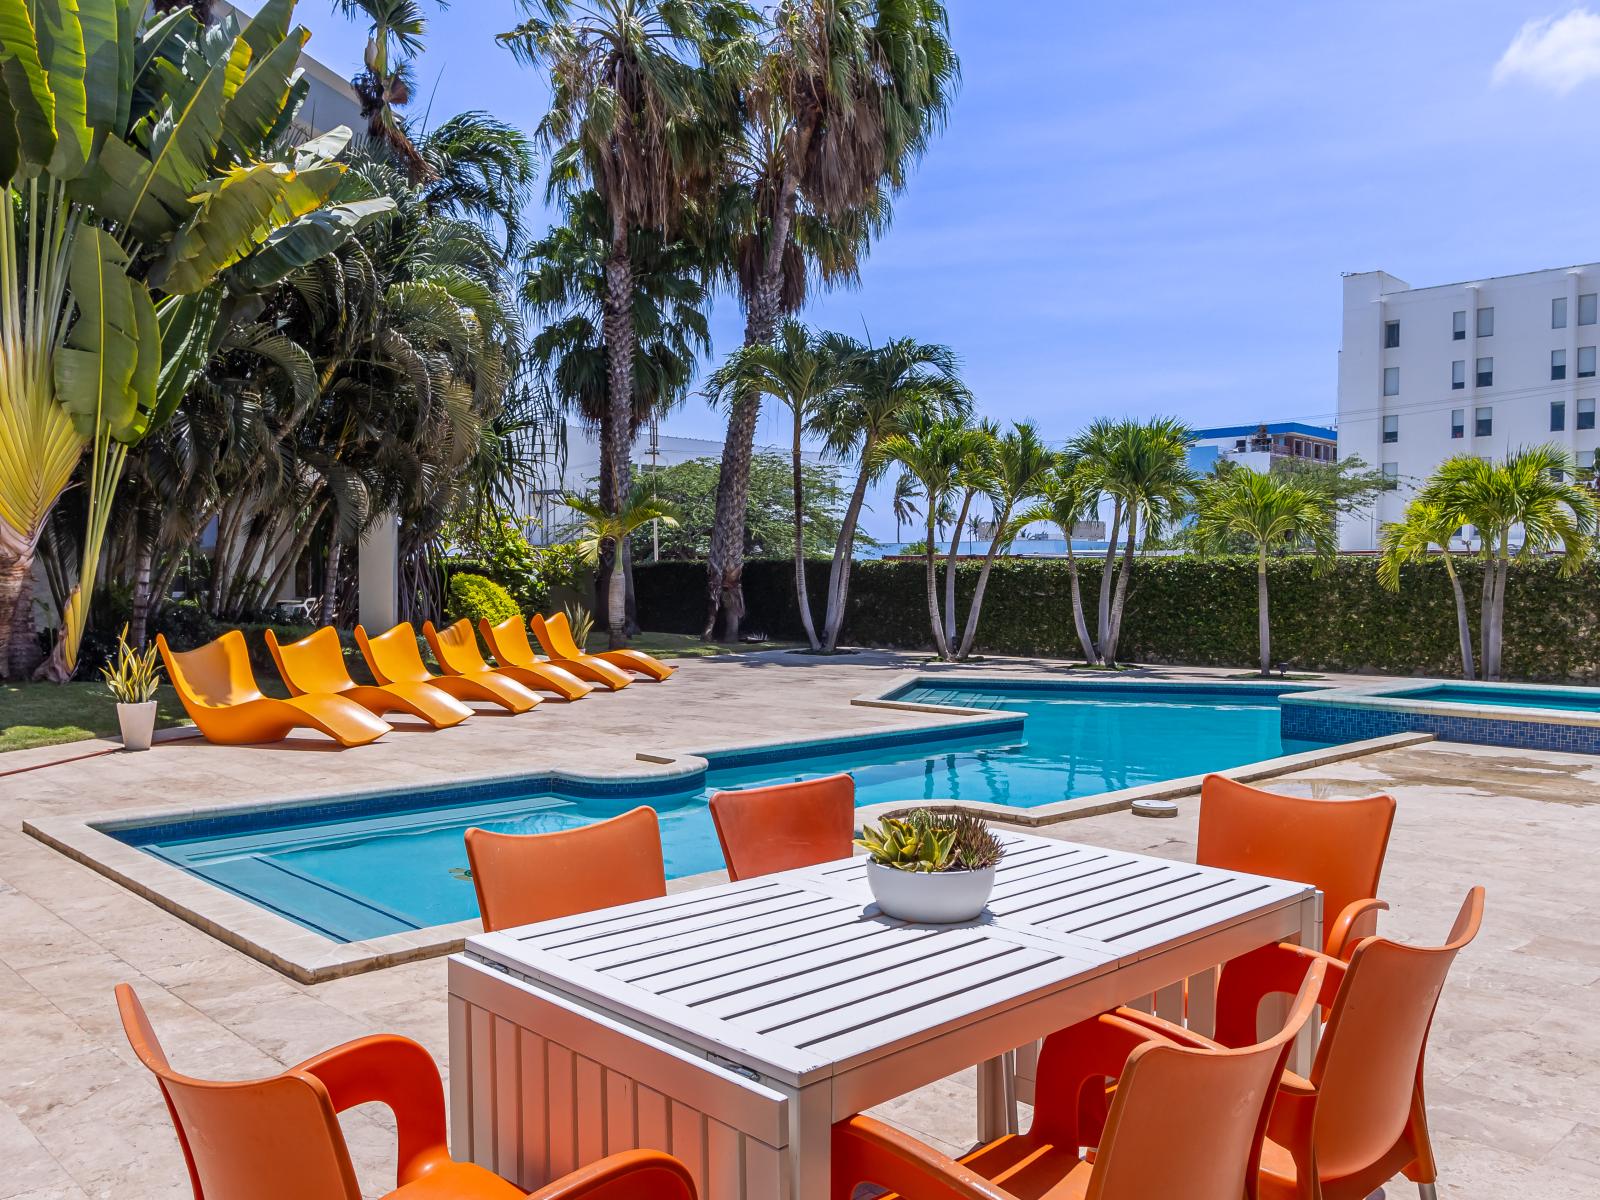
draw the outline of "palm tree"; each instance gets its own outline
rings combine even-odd
[[[1231,467],[1197,484],[1193,540],[1202,554],[1224,550],[1243,542],[1256,553],[1257,571],[1258,629],[1261,675],[1270,675],[1272,661],[1268,580],[1269,557],[1273,551],[1308,545],[1323,563],[1331,560],[1337,549],[1334,499],[1326,490],[1306,486],[1285,475],[1258,472],[1242,467]]]
[[[563,502],[584,519],[578,542],[585,561],[597,564],[607,543],[614,546],[624,543],[635,530],[656,521],[673,527],[678,524],[677,516],[671,507],[642,490],[635,489],[624,506],[617,510],[609,510],[588,497],[566,496]],[[622,555],[613,552],[607,595],[607,611],[611,650],[626,646],[626,586]]]
[[[889,462],[880,451],[883,441],[916,418],[936,414],[965,414],[970,406],[970,394],[958,376],[959,360],[950,348],[902,337],[873,348],[840,335],[828,335],[835,343],[835,352],[846,364],[847,382],[822,405],[813,429],[838,458],[854,458],[858,465],[854,487],[843,519],[830,570],[822,649],[829,652],[836,650],[844,619],[855,537],[869,485],[884,472]]]
[[[1070,451],[1059,457],[1040,485],[1041,499],[1018,519],[1023,524],[1039,521],[1047,521],[1059,527],[1065,540],[1072,613],[1076,632],[1086,663],[1097,665],[1101,662],[1096,644],[1089,632],[1084,611],[1073,537],[1077,524],[1097,508],[1099,493],[1092,472]]]
[[[976,584],[965,628],[956,657],[962,660],[968,657],[974,644],[987,585],[995,557],[1010,546],[1027,521],[1014,519],[1017,510],[1041,495],[1057,466],[1058,458],[1040,439],[1036,425],[1025,421],[1013,423],[1012,429],[999,437],[994,446],[992,467],[987,492],[993,507],[993,532]],[[1070,530],[1066,535],[1070,544]]]
[[[1446,460],[1422,486],[1417,499],[1440,506],[1447,518],[1475,528],[1484,567],[1480,622],[1482,677],[1498,681],[1501,671],[1506,586],[1513,561],[1559,550],[1562,554],[1561,575],[1570,575],[1579,568],[1592,550],[1597,520],[1597,504],[1593,492],[1570,479],[1575,469],[1566,451],[1552,443],[1513,451],[1498,465],[1465,455]],[[1516,530],[1522,533],[1522,545],[1514,553],[1510,540]]]
[[[1398,592],[1401,580],[1401,568],[1408,563],[1425,561],[1435,545],[1440,548],[1447,577],[1451,585],[1455,606],[1463,677],[1468,680],[1475,679],[1475,661],[1467,600],[1456,566],[1452,543],[1461,529],[1461,521],[1437,499],[1425,499],[1419,496],[1408,504],[1402,520],[1383,526],[1380,537],[1379,581],[1388,589]]]
[[[334,9],[347,17],[368,20],[369,38],[364,54],[365,70],[350,81],[361,103],[361,114],[367,122],[369,138],[384,146],[404,165],[413,183],[433,178],[429,162],[411,139],[398,110],[409,103],[414,82],[413,57],[422,51],[427,23],[420,0],[333,0]],[[441,9],[448,8],[447,0],[435,0]]]
[[[953,658],[948,627],[943,616],[938,593],[936,529],[939,512],[952,495],[962,487],[962,476],[975,456],[982,454],[988,434],[973,424],[963,412],[946,415],[916,414],[883,440],[878,451],[884,460],[900,465],[919,487],[926,511],[924,553],[928,606],[935,648],[940,658],[948,661]]]
[[[949,42],[946,9],[936,0],[884,4],[869,0],[779,0],[761,31],[755,62],[743,86],[742,116],[730,155],[739,231],[731,258],[745,306],[747,346],[770,342],[780,316],[798,311],[805,297],[808,258],[823,282],[854,281],[858,256],[887,222],[890,196],[904,186],[908,171],[944,122],[959,76],[959,64]],[[720,473],[716,520],[708,563],[709,629],[723,609],[725,634],[735,640],[742,611],[743,536],[750,460],[761,394],[749,391],[731,403]]]
[[[607,359],[607,395],[612,428],[620,434],[631,420],[636,359],[634,239],[637,231],[652,230],[669,239],[677,233],[691,198],[703,195],[718,166],[704,78],[691,60],[711,38],[710,26],[721,27],[727,15],[721,4],[648,0],[518,0],[529,19],[499,38],[519,60],[547,69],[552,83],[551,106],[538,128],[539,137],[553,152],[550,188],[568,194],[585,185],[598,195],[607,221],[602,330]],[[620,498],[631,487],[631,441],[619,435],[601,449]]]
[[[998,424],[988,420],[981,420],[973,427],[972,436],[963,443],[964,452],[955,474],[955,485],[950,497],[953,515],[952,533],[945,561],[945,641],[953,657],[957,646],[957,605],[956,586],[960,543],[970,515],[973,501],[978,496],[992,491],[995,485],[995,461],[999,436]],[[958,491],[960,495],[959,505],[953,499]]]
[[[811,650],[821,649],[810,604],[806,576],[804,524],[804,491],[802,441],[807,427],[814,424],[825,405],[846,383],[848,363],[837,337],[816,335],[796,320],[784,321],[773,343],[741,347],[711,379],[709,392],[722,403],[738,403],[740,396],[752,392],[775,398],[787,405],[792,416],[791,457],[794,515],[793,549],[796,593],[803,627]]]

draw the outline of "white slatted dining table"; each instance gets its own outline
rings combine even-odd
[[[978,1135],[1004,1133],[1011,1107],[1001,1063],[1013,1049],[1118,1004],[1135,1002],[1175,1016],[1187,1007],[1191,1023],[1207,1022],[1207,988],[1217,963],[1279,940],[1320,946],[1321,895],[1307,885],[1010,832],[989,909],[979,921],[951,926],[914,925],[885,917],[872,904],[861,857],[475,937],[449,962],[452,1149],[530,1190],[606,1154],[639,1146],[668,1150],[687,1162],[707,1200],[821,1200],[828,1195],[832,1122],[979,1064]]]

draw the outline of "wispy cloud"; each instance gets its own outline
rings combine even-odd
[[[1522,26],[1494,68],[1491,78],[1495,84],[1522,79],[1559,93],[1566,93],[1589,80],[1600,76],[1600,15],[1580,6],[1562,15],[1532,20]]]

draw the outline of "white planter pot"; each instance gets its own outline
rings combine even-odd
[[[153,700],[137,704],[117,703],[117,711],[124,748],[131,751],[147,751],[151,746],[157,712],[157,701]]]
[[[995,873],[993,866],[979,870],[930,873],[908,872],[869,862],[867,866],[867,878],[875,900],[885,915],[916,923],[947,924],[973,920],[982,913],[993,888]]]

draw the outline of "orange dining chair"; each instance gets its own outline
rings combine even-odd
[[[1260,1044],[1241,1049],[1183,1046],[1116,1014],[1106,1014],[1046,1038],[1041,1056],[1038,1100],[1028,1133],[1005,1135],[954,1160],[873,1118],[856,1115],[834,1126],[831,1191],[835,1200],[848,1200],[862,1182],[884,1187],[909,1200],[1255,1200],[1249,1188],[1261,1156],[1266,1116],[1295,1036],[1315,1011],[1322,973],[1308,972],[1283,1029]],[[1080,1099],[1104,1096],[1107,1078],[1119,1079],[1104,1125],[1090,1130],[1080,1118]],[[1083,1146],[1097,1147],[1087,1159],[1080,1155]]]
[[[1261,1200],[1362,1200],[1400,1171],[1417,1184],[1425,1200],[1434,1196],[1438,1169],[1428,1130],[1424,1086],[1425,1053],[1433,1016],[1449,970],[1457,954],[1476,937],[1482,923],[1485,891],[1476,886],[1467,894],[1444,946],[1422,947],[1370,936],[1353,946],[1348,960],[1286,943],[1235,961],[1220,983],[1215,1041],[1141,1012],[1119,1009],[1119,1015],[1172,1040],[1199,1046],[1236,1045],[1252,1039],[1262,1000],[1303,986],[1309,970],[1324,968],[1320,1000],[1325,1022],[1309,1079],[1286,1072],[1272,1112],[1262,1158],[1259,1185]]]
[[[487,618],[479,618],[478,629],[500,667],[531,671],[540,671],[554,668],[610,690],[618,690],[633,682],[635,676],[604,663],[605,672],[593,670],[587,663],[569,661],[558,664],[538,658],[528,638],[528,626],[519,615],[496,624],[490,623]]]
[[[492,668],[484,658],[471,622],[463,618],[443,629],[437,629],[431,621],[425,623],[423,633],[444,673],[478,680],[496,675],[512,680],[527,689],[550,692],[567,701],[579,700],[593,690],[593,685],[580,679],[558,666],[548,664],[533,668],[519,668],[502,663]]]
[[[183,1151],[195,1200],[360,1200],[362,1195],[337,1113],[368,1102],[384,1103],[393,1113],[399,1138],[395,1189],[383,1194],[391,1200],[523,1200],[528,1193],[478,1165],[451,1160],[447,1147],[444,1097],[438,1067],[420,1044],[394,1034],[365,1037],[333,1049],[269,1078],[235,1082],[216,1082],[189,1077],[173,1070],[132,987],[121,983],[114,989],[123,1027],[137,1057],[156,1077]],[[657,1151],[633,1150],[612,1155],[532,1193],[532,1200],[695,1200],[696,1191],[690,1174],[680,1161]]]
[[[570,829],[541,834],[501,834],[474,827],[465,832],[466,850],[485,932],[660,897],[667,893],[658,817],[653,809],[643,805],[617,817]]]
[[[855,791],[853,777],[843,773],[829,777],[713,793],[708,804],[731,880],[737,880],[851,857],[855,826]]]
[[[369,669],[380,684],[403,683],[426,683],[461,701],[481,701],[495,704],[513,713],[524,713],[541,703],[541,698],[514,681],[492,672],[472,677],[450,674],[436,675],[429,671],[422,658],[414,628],[409,622],[403,622],[381,634],[371,637],[359,623],[355,630],[355,638]]]
[[[375,686],[357,684],[345,665],[343,649],[337,631],[330,626],[319,629],[307,637],[288,644],[280,643],[273,629],[267,629],[264,637],[282,679],[292,695],[318,693],[343,695],[378,715],[398,711],[414,716],[436,729],[452,727],[472,716],[471,708],[427,682],[392,682]]]
[[[1202,782],[1196,860],[1198,864],[1312,884],[1324,895],[1324,950],[1329,954],[1343,958],[1361,937],[1376,931],[1376,914],[1388,906],[1376,896],[1396,806],[1388,794],[1352,799],[1305,798],[1263,791],[1213,773]]]
[[[262,695],[250,665],[248,647],[243,633],[235,628],[207,644],[188,652],[173,652],[162,633],[155,638],[168,676],[190,718],[210,742],[234,745],[279,741],[296,728],[315,729],[347,748],[367,744],[391,731],[391,726],[349,698],[333,694],[301,694],[285,700]]]
[[[631,649],[610,650],[591,654],[576,645],[568,619],[563,611],[546,618],[536,613],[530,620],[530,625],[550,661],[565,667],[581,664],[593,669],[606,665],[637,673],[652,681],[661,681],[671,676],[677,669],[646,653]]]

